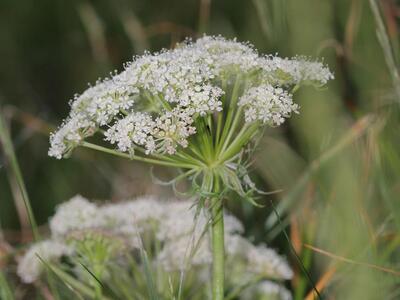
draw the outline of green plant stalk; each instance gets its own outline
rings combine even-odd
[[[224,152],[220,153],[219,160],[218,158],[217,164],[222,164],[233,157],[238,153],[239,153],[241,148],[256,134],[259,127],[260,126],[256,123],[249,125],[244,125],[240,131],[236,136],[236,138],[232,141],[230,145]]]
[[[216,129],[215,144],[216,146],[219,145],[220,137],[221,139],[222,130],[222,126],[224,119],[223,113],[221,111],[217,116]],[[221,85],[223,90],[226,91],[227,85],[227,81],[225,80],[223,80]],[[227,94],[223,94],[222,97],[221,101],[224,103],[225,103],[226,95]]]
[[[212,278],[212,290],[213,300],[224,300],[224,255],[225,251],[224,246],[224,227],[223,208],[223,204],[221,196],[215,196],[211,201],[212,227],[211,225],[212,237],[212,251],[213,255]],[[214,176],[214,184],[212,188],[212,192],[218,195],[221,192],[220,187],[220,181],[218,176]]]
[[[219,142],[219,143],[216,148],[216,153],[221,153],[221,149],[226,140],[226,138],[228,134],[231,127],[231,124],[233,116],[235,110],[235,106],[239,97],[240,82],[241,78],[238,74],[232,90],[232,94],[230,100],[228,110],[225,121],[222,131],[221,135],[217,135],[220,137]]]
[[[37,226],[26,188],[23,178],[10,137],[3,118],[2,112],[0,110],[0,143],[3,147],[4,154],[9,163],[10,168],[15,177],[22,197],[29,221],[33,235],[34,240],[39,240],[39,234],[37,228]]]

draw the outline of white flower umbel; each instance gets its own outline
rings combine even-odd
[[[198,118],[205,118],[212,113],[235,110],[238,93],[244,94],[238,105],[245,105],[253,101],[257,103],[257,118],[271,125],[281,125],[283,116],[288,117],[291,111],[297,111],[298,106],[292,103],[290,92],[293,87],[306,83],[313,83],[317,85],[323,85],[334,76],[321,62],[314,62],[302,57],[296,57],[292,59],[259,55],[252,45],[217,37],[206,36],[193,43],[189,41],[179,45],[174,50],[166,50],[153,54],[147,53],[126,64],[123,72],[114,74],[86,90],[82,95],[77,95],[71,102],[71,112],[69,117],[56,133],[51,136],[51,147],[48,154],[57,158],[64,156],[103,126],[113,126],[104,132],[106,140],[116,144],[120,151],[133,153],[134,148],[144,148],[147,155],[154,152],[161,153],[174,154],[178,147],[188,148],[190,136],[196,133],[196,126],[192,123]],[[249,110],[245,110],[245,121],[254,121]],[[238,90],[232,95],[235,85]]]
[[[76,196],[58,207],[55,215],[51,220],[51,228],[52,239],[37,243],[25,253],[18,266],[18,274],[24,282],[31,283],[39,278],[44,269],[38,256],[46,262],[60,262],[61,256],[68,256],[68,265],[77,264],[71,271],[78,279],[92,281],[81,264],[94,269],[99,278],[108,275],[108,266],[121,265],[129,269],[131,265],[126,261],[127,253],[133,253],[134,258],[143,249],[153,254],[152,266],[169,274],[189,273],[203,283],[213,258],[210,229],[210,215],[197,211],[192,199],[180,200],[162,201],[152,196],[145,196],[134,200],[108,204],[100,206],[90,202],[81,196]],[[227,276],[233,284],[242,284],[257,277],[258,280],[271,279],[281,282],[291,278],[292,271],[284,259],[275,252],[264,245],[255,246],[240,234],[244,231],[243,224],[234,216],[225,212],[225,234],[226,254],[228,266],[232,273]],[[139,266],[145,262],[138,261]]]
[[[30,248],[25,254],[19,262],[17,272],[19,276],[24,283],[31,283],[38,279],[45,267],[43,263],[53,262],[59,260],[63,256],[67,255],[71,255],[73,251],[70,247],[61,242],[50,240],[46,240],[37,243]]]
[[[129,151],[134,155],[133,149],[134,149],[133,145],[138,145],[142,146],[146,149],[146,153],[150,153],[154,151],[155,146],[154,139],[151,135],[155,127],[155,123],[152,119],[150,115],[146,113],[140,113],[132,113],[119,121],[113,126],[105,133],[106,140],[110,141],[111,145],[117,143],[118,149],[124,152]]]
[[[298,113],[299,106],[293,102],[291,94],[281,88],[276,88],[271,85],[263,85],[251,88],[239,99],[238,105],[244,107],[245,111],[245,118],[246,122],[253,122],[258,120],[265,124],[268,124],[272,126],[278,126],[282,124],[286,118],[290,117],[292,112]]]
[[[319,87],[325,85],[334,76],[322,62],[314,62],[304,57],[282,58],[272,55],[260,55],[251,44],[217,37],[204,36],[196,41],[187,40],[172,49],[136,57],[126,65],[121,73],[110,74],[110,78],[98,82],[72,101],[70,114],[58,130],[51,135],[49,155],[59,159],[68,156],[75,147],[82,146],[126,158],[180,169],[185,171],[171,182],[174,186],[181,179],[191,179],[193,190],[200,196],[199,203],[210,210],[212,216],[214,273],[213,298],[219,300],[223,298],[224,242],[222,195],[227,191],[234,191],[254,204],[252,197],[258,191],[245,180],[251,151],[244,151],[246,146],[257,139],[264,126],[279,126],[294,113],[298,113],[299,105],[293,102],[293,94],[301,85],[310,84]],[[88,138],[98,132],[112,146],[106,147],[87,142]]]

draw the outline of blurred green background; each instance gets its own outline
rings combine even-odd
[[[323,59],[335,73],[335,78],[323,92],[305,88],[297,94],[297,101],[301,106],[301,114],[292,118],[282,127],[268,130],[260,146],[254,165],[254,178],[261,189],[280,192],[260,200],[265,208],[255,208],[233,197],[227,202],[231,211],[245,222],[248,237],[259,242],[265,242],[287,255],[296,271],[291,287],[296,299],[314,299],[311,286],[316,285],[324,299],[400,299],[399,247],[400,203],[400,126],[399,110],[400,92],[398,33],[400,4],[393,0],[255,0],[249,1],[228,0],[220,1],[206,0],[78,1],[44,0],[28,1],[0,0],[0,106],[10,128],[15,149],[35,214],[42,231],[46,233],[46,222],[57,204],[79,193],[91,199],[106,200],[119,200],[149,193],[172,197],[170,189],[152,184],[148,166],[124,161],[84,149],[77,150],[70,159],[58,161],[47,156],[49,131],[60,123],[69,110],[68,100],[101,77],[105,77],[114,69],[121,70],[124,62],[145,51],[170,47],[187,36],[199,36],[205,32],[251,42],[261,53],[278,53],[282,56],[306,55]],[[28,225],[16,183],[6,159],[3,155],[0,161],[0,221],[5,241],[15,246],[30,240],[29,234],[21,234]],[[169,170],[155,170],[164,178],[172,175]],[[278,211],[280,218],[272,211],[272,202]],[[300,256],[301,264],[295,259],[294,250]]]

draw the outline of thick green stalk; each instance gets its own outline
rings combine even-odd
[[[224,246],[224,229],[223,208],[223,204],[222,199],[219,195],[221,191],[220,188],[220,184],[218,176],[214,176],[214,185],[212,190],[216,195],[211,202],[212,225],[211,229],[212,233],[213,271],[212,284],[212,290],[213,300],[224,300],[224,255],[225,251]]]

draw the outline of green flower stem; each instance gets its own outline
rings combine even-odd
[[[218,164],[222,164],[226,161],[230,159],[240,152],[240,151],[244,145],[250,141],[252,137],[256,134],[260,126],[257,122],[256,122],[249,125],[245,125],[237,135],[235,139],[228,148],[223,152],[221,154],[217,163]]]
[[[113,155],[133,160],[160,165],[164,166],[175,167],[179,167],[187,169],[198,169],[198,166],[193,164],[189,164],[178,162],[166,161],[138,156],[134,155],[133,156],[128,154],[124,153],[111,149],[101,146],[87,142],[82,142],[81,146]]]
[[[206,165],[201,161],[195,158],[189,154],[186,153],[182,151],[180,152],[176,152],[178,153],[174,154],[186,161],[190,163],[193,163],[199,166],[205,167]]]
[[[235,82],[234,86],[233,86],[231,98],[229,102],[228,110],[221,137],[219,142],[220,142],[217,147],[217,153],[220,153],[221,148],[225,142],[226,137],[229,132],[230,129],[234,111],[236,108],[236,103],[239,97],[239,93],[241,84],[240,85],[241,80],[241,76],[239,75],[238,75]]]
[[[200,164],[200,161],[197,160],[191,157],[190,160],[188,155],[186,155],[186,159],[183,155],[177,155],[173,157],[172,156],[156,154],[152,153],[154,154],[151,154],[151,157],[154,158],[161,160],[168,161],[174,163],[178,162],[179,163],[190,163],[194,162],[196,164]],[[137,147],[134,149],[138,151],[141,153],[146,154],[146,150],[141,147]]]
[[[204,158],[201,153],[197,146],[194,144],[194,140],[193,143],[190,143],[187,149],[191,152],[196,156],[197,156],[197,158],[203,161],[204,161]]]
[[[219,112],[217,115],[216,135],[215,138],[215,145],[218,145],[219,143],[222,131],[223,116],[224,116],[223,112]],[[222,88],[222,90],[226,91],[227,83],[226,79],[225,81],[224,79],[221,84]],[[225,103],[226,96],[225,92],[222,96],[221,101],[223,103]]]
[[[152,157],[161,160],[168,161],[174,163],[178,162],[179,163],[186,163],[204,167],[205,166],[203,162],[186,153],[182,151],[183,152],[178,152],[174,155],[176,156],[171,156],[156,154],[151,154]],[[134,149],[144,154],[146,153],[146,150],[140,147],[136,147],[138,148]]]
[[[224,245],[224,228],[223,207],[223,203],[222,199],[219,195],[221,191],[220,186],[220,180],[218,176],[214,176],[213,182],[212,191],[216,196],[211,199],[211,207],[212,223],[211,227],[212,235],[212,251],[213,255],[212,278],[212,290],[213,300],[224,300],[224,256],[225,252]]]
[[[240,120],[242,112],[242,107],[239,107],[239,108],[236,113],[233,121],[228,133],[227,137],[226,137],[223,145],[221,150],[219,151],[224,152],[229,144],[230,140],[231,140],[232,136],[236,130],[236,128]]]
[[[213,150],[212,141],[211,137],[208,131],[206,126],[207,126],[204,120],[198,117],[195,121],[196,125],[197,133],[195,138],[198,145],[200,145],[199,149],[204,159],[209,162],[210,159],[212,159]]]

